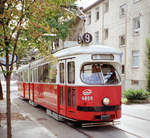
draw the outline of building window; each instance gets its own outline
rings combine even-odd
[[[133,19],[133,32],[134,34],[138,34],[140,29],[140,17],[137,17]]]
[[[125,35],[121,35],[120,37],[119,35],[119,45],[121,46],[125,46],[126,44],[126,36]]]
[[[125,67],[126,66],[122,65],[122,74],[126,73],[125,72]]]
[[[124,4],[120,6],[120,17],[121,17],[126,15],[126,9],[127,5],[125,4]]]
[[[139,51],[132,51],[132,67],[139,67],[140,60],[139,55]]]
[[[99,31],[95,32],[95,43],[98,44],[99,42]]]
[[[109,31],[108,33],[108,28],[106,29],[104,29],[104,38],[105,40],[108,39]]]
[[[109,10],[109,0],[108,0],[104,2],[104,13],[107,13]]]
[[[139,83],[139,81],[137,80],[131,80],[131,84],[134,85],[138,85]]]
[[[88,21],[87,19],[88,23],[87,22],[88,25],[91,24],[91,12],[89,12],[87,18],[88,16]]]
[[[99,19],[99,8],[100,7],[96,8],[96,21],[100,20]]]

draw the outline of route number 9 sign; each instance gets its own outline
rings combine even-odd
[[[85,43],[86,44],[90,43],[92,40],[92,35],[90,33],[86,33],[82,36],[79,36],[78,39],[78,43],[81,44]]]

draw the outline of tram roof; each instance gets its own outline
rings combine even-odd
[[[77,46],[69,48],[64,49],[59,51],[54,54],[54,57],[59,57],[57,58],[64,57],[74,55],[90,54],[121,54],[121,53],[118,49],[104,45],[92,45],[88,46]]]

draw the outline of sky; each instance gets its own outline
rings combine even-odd
[[[77,4],[81,7],[85,8],[96,2],[98,0],[77,0]]]

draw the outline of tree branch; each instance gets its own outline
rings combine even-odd
[[[4,12],[5,2],[6,4],[7,0],[1,0],[0,3],[0,14],[3,14]]]
[[[11,40],[13,36],[13,35],[19,26],[20,27],[22,25],[22,21],[25,15],[23,12],[25,7],[24,0],[22,2],[21,16],[18,22],[17,23],[16,27],[13,29],[9,39],[10,42]]]
[[[6,79],[6,76],[4,68],[2,64],[0,62],[0,66],[4,76]]]
[[[15,42],[13,51],[11,64],[10,71],[14,70],[13,69],[13,64],[16,51],[18,39],[19,39],[20,31],[18,31],[17,34]]]
[[[6,38],[6,33],[5,26],[2,18],[2,25],[4,33],[3,40],[4,38],[4,43]]]

